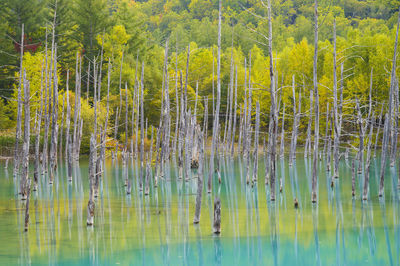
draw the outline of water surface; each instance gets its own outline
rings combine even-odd
[[[48,185],[47,175],[41,176],[39,190],[31,195],[29,232],[23,232],[25,203],[20,201],[17,193],[18,179],[13,178],[11,164],[7,170],[0,166],[0,265],[29,264],[37,265],[42,264],[157,265],[358,265],[400,265],[400,253],[399,192],[397,188],[397,167],[388,168],[385,181],[385,199],[378,200],[378,182],[379,158],[373,160],[371,167],[370,200],[364,203],[361,199],[362,175],[356,175],[356,198],[351,197],[351,171],[350,162],[343,160],[340,165],[339,178],[335,180],[334,189],[330,185],[331,173],[326,171],[326,162],[323,157],[319,165],[318,204],[311,204],[311,160],[300,157],[291,168],[284,158],[277,164],[278,176],[276,202],[270,202],[269,187],[265,187],[264,161],[262,157],[259,162],[258,181],[253,187],[246,184],[246,162],[238,159],[221,158],[220,164],[222,183],[213,182],[213,191],[210,195],[204,191],[202,204],[200,224],[194,226],[193,221],[197,186],[196,173],[192,173],[191,179],[187,182],[177,178],[176,163],[170,162],[166,175],[155,189],[152,183],[149,197],[138,190],[138,162],[132,160],[128,169],[123,169],[121,162],[107,160],[99,197],[96,201],[95,227],[86,227],[86,208],[89,194],[88,185],[88,163],[84,160],[74,168],[73,183],[67,181],[64,161],[59,162],[58,174],[53,185]],[[219,195],[222,205],[222,233],[218,236],[212,234],[213,198]],[[124,182],[126,174],[133,181],[132,194],[127,196]],[[299,209],[294,208],[295,197],[299,203]],[[278,193],[281,182],[283,193]]]

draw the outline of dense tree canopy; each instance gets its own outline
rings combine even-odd
[[[175,102],[175,79],[186,75],[187,44],[191,44],[188,91],[190,99],[194,100],[197,82],[200,96],[207,96],[212,107],[213,85],[216,81],[216,49],[218,21],[218,0],[154,0],[144,1],[122,0],[55,0],[37,1],[2,0],[0,22],[0,118],[2,130],[13,128],[16,114],[14,98],[18,84],[19,62],[19,47],[22,23],[24,24],[25,54],[25,65],[30,64],[28,76],[32,78],[33,93],[40,91],[40,67],[44,60],[46,40],[50,47],[54,27],[54,39],[59,48],[59,88],[61,97],[65,91],[66,71],[70,71],[70,88],[74,88],[75,62],[77,52],[82,56],[82,98],[89,97],[89,104],[85,109],[90,110],[94,78],[86,73],[95,60],[99,63],[102,48],[104,52],[102,88],[106,88],[107,81],[106,76],[109,61],[111,65],[111,111],[119,104],[120,84],[120,69],[122,64],[121,80],[132,96],[135,84],[140,78],[140,64],[144,61],[145,112],[150,124],[156,124],[160,117],[164,48],[167,39],[169,43],[169,86],[171,102]],[[318,67],[318,81],[320,85],[320,101],[323,113],[326,101],[332,101],[332,88],[333,84],[332,29],[335,19],[337,29],[338,77],[341,63],[344,67],[344,99],[353,99],[357,96],[362,102],[367,100],[370,72],[373,67],[374,80],[372,97],[374,102],[384,102],[388,96],[397,11],[400,1],[396,0],[363,1],[347,0],[320,1],[319,6],[320,17]],[[261,128],[265,129],[268,122],[269,100],[268,42],[266,38],[268,30],[268,22],[265,18],[267,10],[260,1],[224,0],[222,4],[222,63],[221,68],[222,94],[221,113],[225,112],[228,85],[230,81],[231,54],[238,71],[238,103],[241,104],[244,93],[244,59],[251,56],[252,72],[252,82],[255,89],[254,96],[261,104]],[[312,84],[313,48],[313,1],[273,1],[273,51],[280,97],[288,110],[293,106],[291,87],[293,74],[297,82],[296,93],[303,93],[303,108],[308,108],[309,101],[308,97]],[[105,107],[105,91],[101,90],[102,103]],[[204,105],[202,101],[199,105],[201,118]],[[291,127],[290,120],[285,126]],[[344,112],[354,112],[345,108]]]

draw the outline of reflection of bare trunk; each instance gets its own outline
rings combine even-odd
[[[356,176],[355,171],[355,159],[353,159],[352,162],[352,169],[351,167],[352,173],[352,195],[354,198],[355,194],[355,174]]]
[[[220,234],[221,230],[221,202],[219,198],[217,196],[214,200],[214,216],[213,229],[215,234]]]
[[[30,197],[31,187],[30,182],[28,182],[26,190],[27,190],[27,200],[25,210],[25,222],[24,231],[26,232],[28,231],[29,223],[29,213]]]

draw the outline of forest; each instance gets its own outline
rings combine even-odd
[[[167,264],[189,264],[192,253],[203,264],[288,264],[308,265],[361,263],[362,256],[370,258],[367,264],[400,264],[399,195],[400,190],[399,123],[399,55],[400,0],[394,0],[95,0],[0,0],[0,162],[5,170],[0,175],[0,226],[11,225],[11,232],[0,232],[0,236],[14,238],[17,249],[0,247],[0,263],[97,264]],[[286,258],[285,247],[293,245],[297,256]],[[349,258],[346,254],[345,242],[360,257]],[[261,253],[261,247],[268,244],[272,257]],[[72,257],[67,258],[56,250],[66,248]],[[382,214],[374,220],[373,212]],[[309,250],[309,242],[313,242],[314,249]]]

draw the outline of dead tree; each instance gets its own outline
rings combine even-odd
[[[128,117],[129,108],[128,105],[128,91],[127,82],[125,82],[125,141],[124,152],[127,152],[128,150],[128,138],[129,134],[128,127],[129,122]]]
[[[393,119],[392,123],[393,123],[391,137],[391,146],[390,167],[394,167],[396,159],[397,152],[397,148],[398,130],[399,124],[398,126],[399,121],[398,116],[399,118],[399,86],[397,78],[395,79],[394,90],[394,100],[393,98],[394,104],[394,110]],[[372,88],[372,71],[371,73],[371,90]],[[371,103],[372,105],[372,100]]]
[[[317,182],[318,176],[317,167],[318,157],[319,135],[319,95],[318,91],[317,72],[318,45],[318,0],[314,0],[314,53],[313,76],[313,82],[315,102],[315,113],[314,146],[313,162],[312,185],[312,193],[311,200],[314,204],[317,200]]]
[[[21,129],[22,105],[21,96],[22,92],[23,64],[24,42],[24,24],[22,24],[21,42],[20,49],[20,66],[19,79],[18,94],[17,113],[16,134],[14,152],[14,170],[13,172],[15,177],[18,174],[20,166],[19,157],[19,144],[21,137]]]
[[[253,161],[254,159],[253,174],[253,183],[257,181],[258,177],[258,152],[259,140],[260,120],[260,106],[258,100],[256,103],[256,118],[254,144]]]
[[[219,133],[218,131],[220,106],[221,88],[221,78],[220,74],[221,62],[221,23],[222,17],[221,19],[222,7],[221,0],[219,0],[218,26],[218,45],[217,68],[217,97],[216,106],[214,112],[213,134],[210,161],[209,169],[208,184],[208,193],[211,193],[212,185],[212,179],[214,171],[214,156],[218,139]]]
[[[144,102],[143,104],[144,98],[144,62],[142,62],[142,70],[141,77],[140,94],[141,92],[140,101],[140,111],[141,135],[140,157],[140,169],[139,186],[139,190],[142,191],[143,189],[144,161],[144,134]]]
[[[52,184],[54,180],[55,175],[57,166],[57,146],[58,126],[57,122],[58,118],[58,88],[57,65],[57,47],[55,44],[53,56],[52,62],[53,60],[53,82],[52,86],[53,90],[52,123],[51,137],[50,156],[50,176],[49,183]]]
[[[334,20],[333,27],[333,45],[334,43],[333,52],[333,94],[334,100],[333,98],[334,124],[334,134],[333,157],[333,177],[338,179],[339,175],[338,171],[339,165],[339,149],[341,132],[342,122],[342,115],[343,93],[343,62],[341,65],[341,78],[339,95],[339,100],[338,102],[337,89],[337,76],[336,45],[336,20]]]
[[[67,70],[66,92],[67,109],[66,116],[66,135],[65,154],[67,162],[67,173],[68,181],[72,181],[72,143],[70,133],[70,121],[71,109],[69,101],[69,70]]]
[[[116,117],[115,128],[115,139],[116,143],[115,150],[115,155],[114,155],[117,159],[118,153],[118,139],[117,139],[119,123],[119,118],[122,111],[122,89],[121,85],[122,81],[122,71],[123,67],[124,53],[122,52],[120,68],[119,85],[119,92],[120,96],[119,107],[119,112]]]
[[[147,153],[146,160],[146,171],[145,188],[145,193],[143,194],[148,195],[149,195],[149,190],[150,190],[149,186],[150,182],[151,168],[148,154]]]
[[[200,221],[201,206],[203,187],[203,177],[204,171],[203,173],[204,167],[203,163],[204,159],[204,139],[199,126],[196,126],[196,135],[198,139],[197,144],[198,144],[199,154],[199,163],[197,181],[197,190],[196,199],[195,214],[193,222],[194,224],[198,224]]]
[[[234,149],[235,137],[236,129],[237,111],[236,112],[237,104],[237,94],[238,80],[238,76],[237,65],[235,68],[235,94],[233,110],[233,124],[231,142],[231,157],[235,156],[234,155]]]
[[[43,96],[44,96],[43,91],[43,66],[42,64],[41,73],[41,80],[40,84],[41,96],[39,114],[37,111],[36,113],[37,117],[36,121],[35,134],[35,152],[34,169],[34,176],[33,191],[36,191],[38,187],[39,171],[40,159],[40,135],[42,119],[44,107]]]
[[[304,156],[306,159],[311,153],[311,148],[312,144],[311,135],[312,124],[313,106],[313,90],[310,90],[310,102],[309,113],[307,131],[307,136],[305,145]]]
[[[381,110],[378,121],[377,130],[375,137],[374,152],[374,159],[376,156],[376,152],[379,136],[381,126],[382,122],[382,118],[384,106],[386,105],[382,104]]]
[[[80,102],[81,81],[81,71],[80,73],[81,68],[79,67],[81,64],[81,60],[79,57],[78,52],[76,57],[75,78],[75,95],[74,116],[73,137],[73,154],[74,160],[77,160],[79,152],[78,148],[79,144],[79,132],[80,114],[81,100]]]
[[[57,136],[58,137],[59,147],[59,157],[62,158],[62,151],[63,145],[62,147],[63,135],[63,130],[65,121],[65,99],[66,95],[64,93],[63,97],[62,102],[63,100],[62,106],[62,110],[61,119],[59,127],[59,137]]]
[[[30,135],[30,84],[26,77],[26,72],[24,68],[23,73],[23,81],[24,99],[23,104],[24,102],[24,129],[23,150],[23,154],[21,159],[22,165],[21,188],[21,199],[26,200],[28,196],[28,190],[30,190],[29,166],[29,157]]]
[[[92,133],[90,140],[90,147],[89,168],[89,197],[87,213],[87,224],[88,226],[92,226],[94,222],[95,203],[94,200],[94,186],[96,170],[97,152],[96,146],[95,135]]]
[[[364,180],[363,199],[363,200],[367,200],[368,199],[369,183],[370,168],[371,160],[371,153],[372,139],[373,127],[372,120],[373,122],[375,118],[373,114],[371,121],[367,121],[370,123],[370,128],[368,138],[367,151],[366,168],[365,166]]]
[[[45,93],[44,114],[44,133],[43,140],[42,161],[42,165],[43,173],[47,172],[48,168],[48,143],[49,127],[50,123],[51,95],[51,86],[49,86],[49,69],[48,71],[49,65],[48,59],[47,36],[47,29],[46,27],[46,32],[45,53]]]
[[[270,188],[271,192],[270,193],[270,200],[273,201],[275,200],[275,190],[276,184],[275,186],[276,172],[276,135],[275,135],[277,124],[276,96],[275,79],[273,65],[272,42],[272,21],[271,14],[272,16],[271,4],[271,0],[268,0],[268,18],[269,30],[268,41],[269,61],[270,83],[271,108],[270,117],[271,129],[271,133],[273,133],[269,135],[269,139],[270,146],[269,144],[270,164],[269,168]]]
[[[391,131],[391,124],[393,112],[393,101],[395,85],[396,75],[396,68],[397,50],[398,40],[400,21],[400,9],[399,7],[396,35],[394,49],[394,53],[392,62],[391,79],[389,93],[388,112],[386,116],[385,122],[386,130],[384,131],[382,147],[381,161],[380,180],[379,193],[379,197],[382,197],[384,192],[384,183],[385,171],[387,158],[387,152],[389,140],[389,134]]]
[[[327,100],[326,115],[326,122],[325,135],[323,151],[323,154],[327,154],[327,149],[328,137],[330,140],[330,135],[327,135],[330,133],[328,132],[329,126],[329,114],[330,116],[329,109],[329,103]]]
[[[284,141],[285,131],[284,127],[285,123],[285,103],[283,106],[282,123],[281,131],[280,148],[280,158],[283,158],[284,156]]]
[[[292,165],[294,160],[296,159],[296,151],[297,141],[298,129],[300,120],[301,110],[301,92],[299,92],[298,106],[298,110],[296,112],[296,105],[295,82],[295,77],[293,74],[292,81],[293,102],[293,115],[294,117],[292,129],[291,146],[290,154],[289,159],[289,165]]]
[[[176,69],[175,82],[175,94],[176,98],[175,102],[176,106],[176,115],[175,130],[173,147],[173,151],[174,155],[176,153],[177,143],[179,128],[179,103],[178,86],[178,72]],[[177,68],[177,63],[176,66]]]

